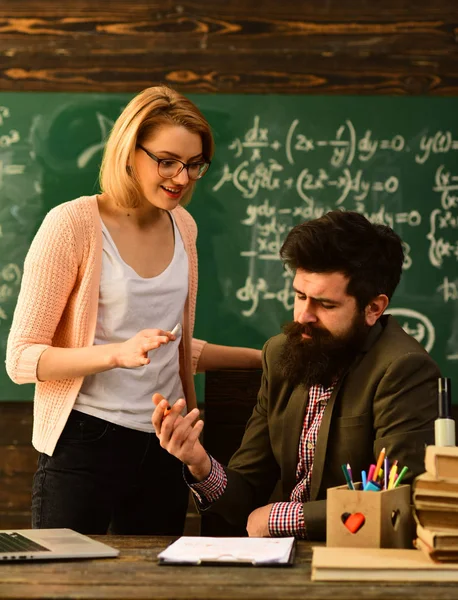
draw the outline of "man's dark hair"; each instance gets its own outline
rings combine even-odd
[[[285,265],[293,270],[300,269],[317,273],[342,272],[349,280],[346,293],[356,298],[360,310],[364,309],[371,300],[380,294],[386,294],[390,300],[400,280],[404,255],[401,238],[388,226],[370,223],[364,216],[356,212],[334,210],[317,219],[299,224],[290,231],[280,250],[280,255]]]

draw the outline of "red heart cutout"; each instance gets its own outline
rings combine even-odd
[[[342,521],[347,529],[353,534],[360,530],[364,526],[365,522],[365,516],[361,513],[343,513],[341,516]]]

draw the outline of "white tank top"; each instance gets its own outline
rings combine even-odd
[[[123,261],[106,227],[102,222],[103,241],[101,278],[94,345],[126,341],[142,329],[155,328],[170,330],[178,323],[182,323],[184,307],[188,291],[188,259],[180,234],[172,215],[175,239],[174,254],[170,263],[162,273],[153,278],[142,278],[128,265]],[[118,368],[85,377],[73,409],[133,429],[152,432],[151,416],[154,409],[151,398],[153,393],[160,392],[172,404],[184,395],[179,372],[179,346],[181,335],[176,340],[149,352],[150,364],[145,366],[133,369]]]

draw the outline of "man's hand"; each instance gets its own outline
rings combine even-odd
[[[249,515],[246,529],[248,533],[249,537],[270,537],[269,529],[268,527],[269,517],[273,503],[257,508]]]
[[[201,481],[209,475],[211,468],[211,461],[202,445],[200,444],[199,437],[204,425],[203,421],[199,419],[199,409],[194,409],[184,417],[180,414],[186,404],[184,399],[178,400],[171,408],[166,400],[161,394],[155,393],[152,399],[156,407],[152,416],[152,423],[161,446],[171,454],[187,465],[191,474],[197,481]]]

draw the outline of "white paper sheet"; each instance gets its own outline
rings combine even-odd
[[[229,563],[274,564],[289,564],[294,546],[295,537],[277,538],[249,538],[239,537],[235,538],[191,537],[182,536],[157,556],[161,563],[179,563],[200,564],[208,562]]]

